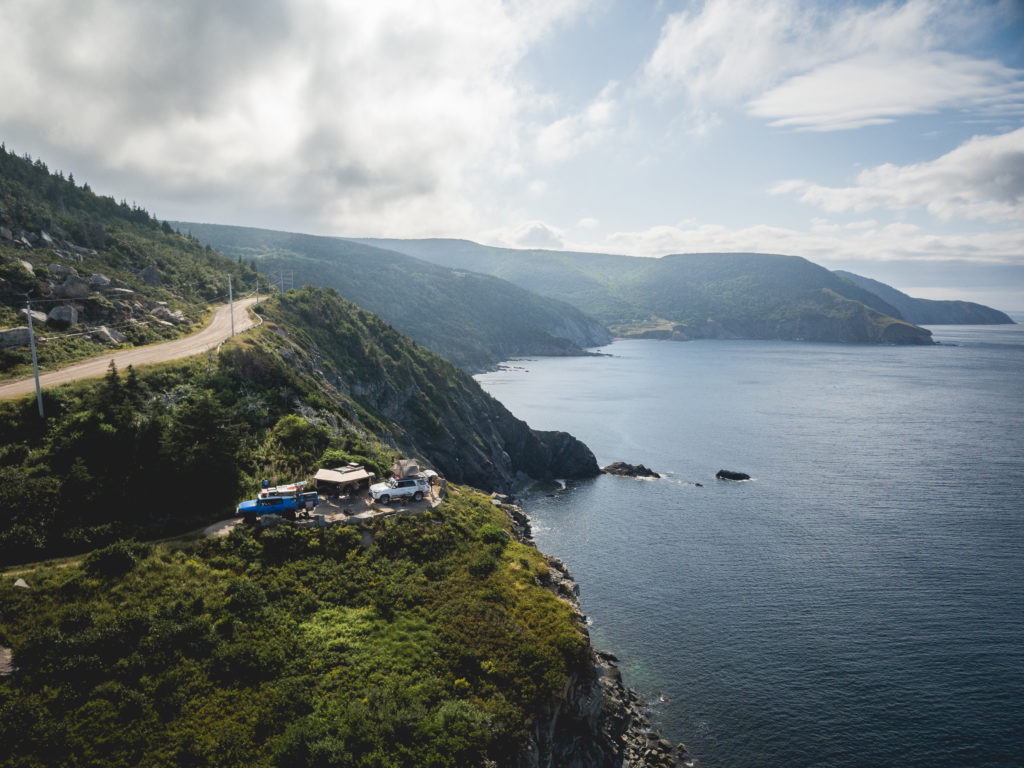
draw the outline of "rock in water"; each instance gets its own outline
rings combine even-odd
[[[741,472],[737,472],[723,469],[720,469],[716,474],[716,479],[729,480],[733,480],[737,481],[750,479],[749,475]]]
[[[633,465],[619,461],[611,464],[603,468],[601,471],[607,474],[632,477],[643,477],[660,478],[659,474],[643,465]]]

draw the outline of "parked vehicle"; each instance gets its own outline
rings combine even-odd
[[[302,492],[301,487],[289,486],[263,489],[257,498],[240,503],[236,509],[236,516],[242,516],[248,521],[254,521],[258,515],[275,514],[294,519],[298,510],[312,510],[319,502],[319,495],[316,491]]]
[[[392,498],[410,498],[417,502],[423,499],[429,492],[429,485],[425,477],[412,477],[400,479],[392,478],[385,482],[375,484],[370,487],[370,495],[376,501],[382,504],[387,504]]]

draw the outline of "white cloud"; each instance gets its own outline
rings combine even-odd
[[[831,212],[864,211],[879,207],[894,209],[922,208],[943,220],[962,219],[995,221],[1024,220],[1024,127],[1012,132],[995,136],[976,136],[950,152],[932,161],[907,165],[886,164],[860,172],[855,186],[840,188],[821,186],[807,181],[790,180],[777,184],[772,191],[778,194],[796,194],[800,200]]]
[[[559,249],[563,248],[565,243],[564,233],[558,228],[541,221],[527,221],[515,227],[492,231],[483,239],[487,242],[502,246],[516,248]]]
[[[584,217],[577,222],[576,227],[582,229],[592,230],[597,228],[600,223],[598,219],[593,217]]]
[[[669,16],[644,71],[648,87],[662,94],[684,91],[689,97],[691,110],[707,125],[707,113],[719,107],[739,107],[776,125],[818,130],[841,130],[887,122],[902,116],[965,107],[986,109],[996,113],[1024,113],[1024,73],[993,61],[973,58],[950,50],[985,27],[997,27],[1006,6],[943,0],[914,0],[870,6],[827,5],[806,0],[707,0],[698,12],[683,11]]]
[[[534,95],[515,78],[514,69],[529,47],[581,12],[588,0],[436,0],[339,3],[329,0],[138,3],[131,0],[45,0],[29,4],[0,0],[0,25],[6,40],[0,48],[0,131],[14,148],[18,137],[31,141],[37,155],[52,147],[95,160],[102,172],[128,177],[147,206],[173,204],[184,210],[222,209],[225,200],[243,198],[250,217],[290,218],[321,230],[400,235],[462,232],[490,213],[479,193],[491,179],[522,176],[520,142]]]
[[[560,119],[539,130],[536,143],[538,155],[542,162],[550,163],[565,160],[588,148],[595,146],[609,135],[617,105],[613,94],[617,87],[617,83],[613,82],[606,85],[597,97],[580,112]]]
[[[886,123],[903,116],[935,112],[944,108],[968,108],[983,109],[992,104],[1024,101],[1024,84],[1021,71],[1009,69],[997,62],[976,60],[965,56],[943,52],[927,52],[914,56],[872,53],[825,65],[809,73],[793,77],[749,102],[749,113],[770,119],[773,126],[788,126],[816,130],[839,130]]]

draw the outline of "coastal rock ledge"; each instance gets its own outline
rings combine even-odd
[[[685,745],[675,745],[651,728],[647,706],[634,691],[625,687],[614,654],[595,650],[591,644],[585,617],[579,609],[578,598],[579,589],[568,569],[557,557],[545,556],[550,569],[544,585],[574,610],[578,628],[586,639],[590,650],[588,662],[583,670],[568,680],[563,695],[537,712],[528,724],[528,741],[512,765],[521,768],[669,768],[689,763]],[[535,547],[528,518],[520,507],[509,504],[500,504],[512,524],[515,537],[524,544]]]
[[[631,477],[641,477],[660,478],[661,476],[657,473],[643,465],[634,465],[619,461],[602,468],[602,472],[606,474]]]

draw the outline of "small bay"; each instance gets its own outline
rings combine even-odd
[[[591,446],[602,466],[616,460],[645,464],[666,476],[657,481],[605,476],[530,495],[524,502],[539,548],[565,560],[579,582],[595,645],[620,655],[625,678],[652,703],[655,724],[674,740],[685,741],[700,766],[1012,766],[1024,755],[1024,371],[1024,333],[1020,326],[934,327],[940,346],[911,348],[752,341],[620,341],[599,350],[605,356],[518,361],[476,379],[532,428],[567,430]],[[715,481],[714,473],[723,468],[749,473],[749,482]]]

